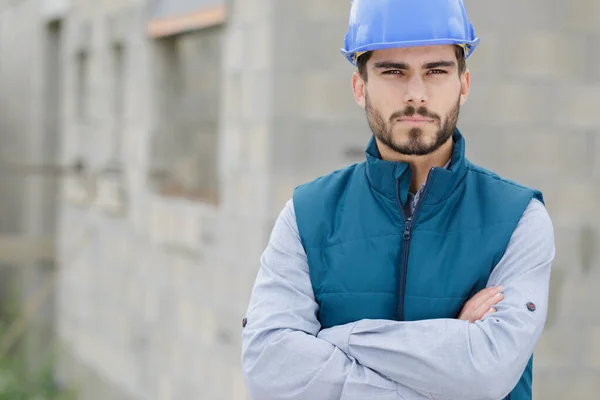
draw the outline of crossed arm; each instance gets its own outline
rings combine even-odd
[[[532,201],[514,233],[504,256],[490,277],[488,286],[504,285],[504,300],[496,306],[497,311],[473,323],[460,320],[442,319],[407,322],[383,320],[366,320],[322,330],[317,318],[318,309],[311,286],[306,257],[299,239],[292,202],[288,203],[275,224],[268,246],[261,258],[261,265],[252,294],[242,338],[242,364],[249,392],[254,400],[305,399],[341,400],[362,399],[384,400],[401,399],[501,399],[515,387],[531,355],[545,323],[551,262],[554,256],[554,242],[552,224],[544,207],[538,201]],[[537,306],[533,313],[526,306],[531,301]]]

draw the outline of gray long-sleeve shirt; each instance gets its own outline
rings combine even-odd
[[[363,320],[322,330],[317,317],[318,308],[311,285],[306,255],[300,240],[292,201],[288,202],[276,222],[267,247],[263,254],[247,314],[247,322],[242,335],[242,365],[249,391],[253,400],[359,400],[425,399],[500,400],[512,390],[522,374],[540,336],[546,319],[551,265],[555,255],[553,226],[545,208],[538,200],[532,200],[514,232],[504,255],[489,278],[488,286],[504,285],[504,299],[496,306],[497,312],[474,323],[455,319],[440,319],[409,322],[385,320]],[[530,311],[530,303],[535,304],[535,311]]]

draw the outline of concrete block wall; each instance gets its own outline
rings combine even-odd
[[[51,50],[58,50],[48,22],[42,18],[41,10],[36,1],[26,1],[16,2],[0,1],[0,113],[2,145],[0,152],[0,231],[4,238],[16,239],[26,237],[55,242],[57,195],[57,179],[49,167],[57,164],[59,144],[58,119],[59,107],[52,107],[58,103],[55,82],[48,78],[57,78],[59,64],[49,61],[59,59],[51,54]],[[34,262],[30,260],[15,262],[4,271],[5,289],[10,282],[11,295],[21,295],[22,304],[26,304],[53,275],[54,263],[50,257],[44,261]],[[37,367],[53,339],[54,317],[53,296],[49,297],[39,308],[39,312],[30,319],[30,329],[24,336],[27,361],[31,367]],[[11,254],[1,254],[0,259],[7,255],[10,260]]]
[[[205,201],[216,202],[218,197],[217,160],[218,127],[221,86],[220,78],[223,42],[223,26],[206,29],[155,41],[154,47],[157,53],[153,60],[153,69],[158,70],[155,76],[161,81],[155,89],[157,113],[160,117],[160,124],[152,135],[150,159],[152,171],[162,170],[169,176],[161,182],[157,182],[157,190],[165,193],[178,191]]]
[[[0,191],[2,195],[2,201],[0,205],[0,232],[7,234],[39,234],[44,229],[43,216],[39,214],[42,209],[39,199],[43,193],[43,184],[48,180],[41,176],[33,176],[25,172],[28,164],[39,164],[46,160],[40,144],[43,138],[43,120],[42,97],[44,93],[43,71],[39,65],[34,63],[27,68],[22,68],[33,60],[42,60],[44,56],[44,25],[38,23],[40,11],[34,1],[24,1],[14,4],[3,0],[0,4],[0,43],[2,54],[0,58],[0,134],[5,144],[0,148],[0,161],[2,165],[0,172]],[[23,204],[28,206],[30,213],[26,213]],[[27,42],[30,46],[22,46]]]
[[[153,45],[145,35],[145,6],[132,2],[109,2],[93,5],[75,3],[68,17],[67,49],[76,51],[79,27],[90,24],[93,59],[90,66],[94,88],[90,91],[99,127],[111,120],[110,109],[103,103],[109,103],[111,94],[100,60],[107,56],[108,31],[104,28],[107,15],[124,9],[129,17],[124,42],[126,61],[131,71],[126,87],[126,104],[123,156],[128,203],[126,217],[109,217],[93,207],[64,201],[61,208],[60,245],[61,266],[58,321],[60,338],[65,354],[61,371],[62,378],[81,387],[83,399],[99,399],[99,392],[125,399],[245,399],[246,394],[239,363],[240,352],[239,335],[259,257],[272,224],[268,217],[268,166],[270,98],[269,63],[269,2],[244,0],[232,4],[228,31],[223,44],[220,77],[222,93],[218,102],[220,121],[218,156],[220,203],[216,206],[184,199],[160,196],[149,185],[148,172],[153,163],[150,142],[151,135],[160,125],[154,106],[158,95],[153,79]],[[82,147],[93,168],[102,167],[110,152],[109,142],[103,139],[101,128],[96,128],[93,141]],[[81,151],[77,142],[78,121],[71,111],[67,116],[65,159],[74,157]],[[75,108],[74,65],[65,68],[68,110]],[[189,85],[203,84],[200,77]]]
[[[292,195],[293,188],[299,184],[364,158],[364,150],[369,131],[363,111],[353,100],[351,84],[352,65],[345,61],[340,53],[347,24],[350,1],[330,1],[325,3],[314,1],[307,3],[288,0],[274,2],[274,16],[272,21],[276,34],[273,39],[273,101],[271,167],[273,182],[273,213],[278,212]]]

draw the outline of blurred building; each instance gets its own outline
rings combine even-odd
[[[351,67],[340,54],[350,6],[349,0],[0,0],[0,164],[0,245],[17,237],[22,248],[38,249],[39,257],[23,261],[24,301],[37,294],[44,282],[56,280],[56,290],[43,304],[29,334],[32,349],[39,352],[55,340],[61,345],[59,379],[80,388],[83,399],[147,400],[152,399],[242,400],[247,398],[239,361],[241,324],[263,250],[274,221],[296,185],[361,159],[370,134],[362,110],[353,103],[350,85]],[[465,1],[482,42],[468,64],[472,72],[472,92],[459,121],[471,160],[544,192],[556,229],[557,254],[552,281],[551,310],[544,335],[536,350],[534,389],[536,399],[593,399],[600,393],[600,316],[595,295],[600,284],[600,122],[600,3],[596,0],[543,0],[488,2]]]

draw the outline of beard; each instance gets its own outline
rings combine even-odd
[[[460,97],[453,108],[449,111],[442,124],[442,118],[437,114],[429,111],[424,106],[417,108],[409,105],[402,111],[397,111],[392,114],[387,123],[379,111],[372,107],[367,94],[365,94],[365,110],[367,115],[368,123],[372,132],[379,141],[395,152],[404,155],[424,156],[432,153],[436,151],[452,137],[455,131],[460,108]],[[435,133],[434,142],[424,142],[424,130],[419,127],[412,127],[408,133],[408,142],[400,144],[394,141],[393,128],[396,119],[402,117],[410,117],[417,114],[423,117],[433,119],[439,128]]]

